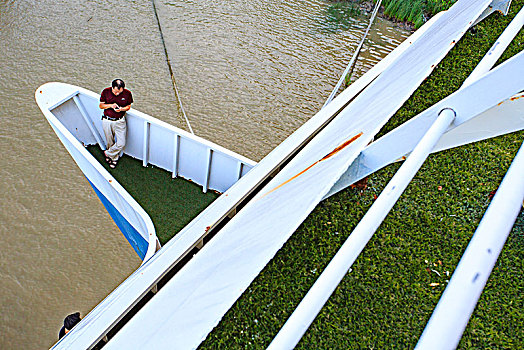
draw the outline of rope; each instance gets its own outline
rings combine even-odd
[[[163,34],[159,19],[156,8],[154,0],[152,0],[152,4],[155,16],[158,26],[161,37],[161,39],[163,46],[169,71],[171,78],[174,91],[184,118],[191,133],[194,135],[194,133],[183,107],[177,87],[173,70],[170,61]]]
[[[372,13],[372,15],[369,23],[365,33],[360,42],[351,60],[344,71],[335,87],[328,98],[324,104],[322,108],[326,107],[332,100],[338,91],[344,80],[347,75],[351,73],[355,62],[358,57],[364,42],[364,41],[368,34],[372,24],[375,18],[379,8],[382,0],[378,0]],[[350,71],[351,68],[351,72]]]

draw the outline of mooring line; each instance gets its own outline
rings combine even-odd
[[[339,90],[342,83],[350,71],[351,70],[351,73],[356,60],[358,57],[363,45],[364,41],[368,34],[370,30],[372,24],[378,12],[382,0],[378,0],[376,4],[374,9],[369,23],[365,33],[360,42],[351,60],[344,71],[335,87],[328,98],[324,104],[322,108],[323,108],[329,104]]]
[[[161,37],[162,42],[167,63],[171,78],[174,91],[178,101],[180,108],[190,131],[194,136],[194,133],[186,114],[181,101],[178,89],[176,83],[174,73],[170,61],[163,34],[159,18],[157,12],[154,0],[152,0],[152,4],[155,16],[158,26]]]

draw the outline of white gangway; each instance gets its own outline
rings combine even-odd
[[[524,9],[519,13],[493,47],[458,91],[405,124],[402,128],[410,128],[414,132],[413,124],[424,119],[429,128],[421,138],[395,130],[390,133],[397,136],[397,140],[419,140],[405,161],[312,287],[270,345],[269,349],[289,349],[295,346],[320,311],[323,306],[357,258],[408,185],[445,132],[456,127],[505,100],[516,92],[524,90],[524,51],[488,74],[485,74],[495,63],[508,45],[524,24]],[[466,285],[471,281],[461,277],[455,278],[457,286],[452,288],[453,292],[447,293],[449,299],[459,301],[443,303],[449,306],[440,307],[441,311],[434,316],[419,344],[419,348],[430,349],[439,344],[438,348],[452,349],[457,344],[491,270],[482,272],[484,284],[476,283],[476,298],[472,297]],[[513,210],[497,210],[500,204],[494,204],[490,212],[496,212],[498,221],[504,224],[502,244],[498,244],[488,256],[496,258],[490,259],[487,265],[493,266],[505,240],[517,216],[524,197],[524,180],[521,155],[513,166],[512,175],[505,180],[504,192],[514,190],[511,197],[503,208]],[[480,254],[468,253],[477,260],[469,259],[466,269],[480,265],[478,258]],[[484,224],[491,229],[500,228],[495,225]],[[420,132],[425,129],[419,124],[416,129]],[[513,113],[508,118],[519,119]],[[398,138],[399,134],[408,138]],[[466,310],[462,314],[456,310]],[[488,243],[486,248],[493,248]],[[494,85],[498,89],[490,89]],[[434,122],[428,123],[433,118]]]
[[[398,48],[294,133],[212,204],[102,302],[56,345],[56,349],[93,347],[148,291],[155,289],[157,283],[205,233],[216,229],[215,236],[159,290],[153,298],[128,321],[104,346],[109,349],[134,348],[170,348],[189,349],[197,347],[267,263],[320,201],[330,194],[334,185],[349,168],[366,168],[368,157],[357,157],[375,144],[381,145],[380,139],[368,146],[374,136],[490,4],[489,0],[459,0],[451,9],[435,17]],[[439,131],[451,132],[461,124],[471,123],[482,115],[500,112],[497,104],[510,98],[524,88],[524,82],[518,80],[524,66],[522,53],[432,108],[426,115],[417,119],[417,133],[424,134],[440,112],[444,119]],[[467,99],[483,90],[487,84],[494,84],[500,76],[509,78],[508,84],[502,84],[495,95],[472,109],[467,108]],[[392,159],[381,159],[378,165],[384,166],[413,151],[419,137]],[[502,133],[522,129],[524,122],[516,123],[496,131]],[[224,217],[234,213],[238,207],[238,212],[222,227],[218,227]],[[422,154],[435,150],[431,140],[423,149]],[[477,137],[486,138],[489,134],[479,130]],[[443,147],[453,147],[453,142],[444,142]],[[456,121],[448,129],[445,124],[452,120]],[[451,101],[457,102],[451,106],[445,105]]]

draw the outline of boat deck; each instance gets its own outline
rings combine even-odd
[[[201,186],[182,178],[172,178],[171,173],[162,169],[153,166],[143,167],[142,161],[125,155],[120,159],[118,165],[115,169],[111,169],[104,160],[103,153],[98,146],[93,145],[86,148],[95,157],[144,209],[153,221],[160,243],[164,245],[195,217],[218,197],[218,193],[211,191],[203,194]]]

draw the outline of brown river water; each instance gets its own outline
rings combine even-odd
[[[161,39],[151,1],[0,0],[0,191],[2,195],[0,217],[0,349],[33,349],[48,348],[56,341],[64,316],[77,310],[84,315],[139,266],[140,260],[116,227],[84,177],[55,135],[34,101],[34,93],[38,86],[49,81],[61,81],[99,92],[117,77],[125,80],[135,99],[133,107],[186,130],[172,87]],[[347,63],[367,25],[369,14],[350,19],[345,23],[335,22],[326,14],[333,2],[320,0],[262,1],[157,0],[156,4],[166,44],[183,104],[195,133],[252,159],[258,161],[319,110]],[[377,18],[355,70],[356,77],[363,73],[403,40],[409,33]]]

